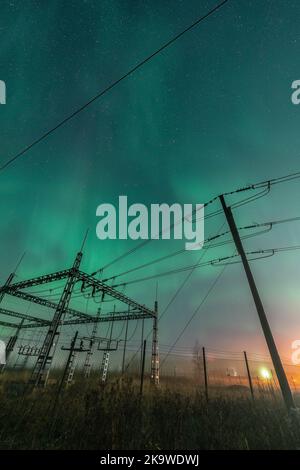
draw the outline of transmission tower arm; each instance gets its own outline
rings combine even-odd
[[[6,291],[7,294],[16,297],[26,300],[30,302],[50,308],[54,309],[54,311],[57,307],[57,304],[46,299],[41,297],[35,296],[29,293],[23,291],[17,290],[10,290],[10,288],[9,287]],[[92,316],[87,314],[71,308],[67,308],[66,311],[68,314],[86,319],[94,318]]]
[[[10,284],[9,289],[12,290],[18,290],[38,285],[46,284],[52,282],[67,278],[68,277],[70,273],[70,269],[66,269],[66,270],[59,271],[54,273],[40,276],[27,280],[12,284]],[[0,293],[2,289],[6,290],[6,286],[5,285],[1,287],[0,291]]]
[[[38,317],[26,314],[24,314],[7,309],[3,308],[0,308],[0,313],[4,315],[16,318],[19,318],[33,322],[36,322],[42,325],[46,325],[50,323],[50,321],[42,319]]]
[[[15,329],[18,325],[16,323],[12,323],[0,320],[0,325],[6,327]],[[41,324],[37,325],[40,326],[40,325]]]
[[[106,294],[142,312],[151,316],[151,317],[155,317],[155,312],[140,304],[136,302],[127,296],[121,293],[112,287],[99,280],[97,280],[92,276],[78,270],[77,279],[84,282],[86,288],[87,286],[95,288],[95,290],[104,292]]]

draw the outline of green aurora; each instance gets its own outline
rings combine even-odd
[[[88,272],[94,271],[135,246],[138,242],[117,240],[101,242],[96,237],[96,207],[103,202],[116,203],[119,195],[127,195],[130,203],[202,203],[222,192],[299,170],[300,138],[299,125],[300,107],[291,103],[291,82],[300,78],[299,59],[299,29],[300,5],[299,1],[269,0],[233,0],[67,124],[34,148],[0,174],[1,217],[0,278],[2,284],[24,251],[26,255],[18,271],[19,278],[31,277],[70,266],[79,248],[86,229],[90,228],[82,266]],[[3,163],[212,7],[215,1],[177,0],[30,1],[2,0],[0,7],[0,77],[7,85],[7,104],[0,107],[0,162]],[[179,346],[192,345],[196,339],[207,346],[234,350],[265,351],[264,339],[240,263],[226,267],[215,288],[180,340]],[[300,336],[299,253],[293,250],[253,264],[253,271],[277,341],[284,356],[290,356],[291,342]],[[222,268],[208,267],[195,271],[160,323],[160,342],[171,345]],[[298,180],[274,187],[269,195],[235,211],[238,225],[299,216],[299,184]],[[153,241],[145,247],[107,269],[108,277],[183,247],[183,241]],[[246,250],[299,244],[300,230],[299,221],[275,227],[271,232],[245,241]],[[233,244],[217,249],[183,254],[127,276],[128,280],[195,263],[200,255],[206,260],[233,253]],[[159,305],[162,312],[188,273],[159,278]],[[152,307],[155,298],[156,280],[130,285],[125,293]],[[206,236],[216,233],[225,222],[222,215],[206,221]],[[217,202],[210,210],[220,209]]]

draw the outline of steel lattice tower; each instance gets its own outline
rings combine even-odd
[[[67,281],[50,326],[48,330],[35,366],[32,373],[29,383],[36,387],[37,386],[45,386],[46,384],[55,349],[55,338],[57,343],[59,335],[59,326],[65,314],[69,304],[74,285],[77,279],[77,275],[82,257],[82,252],[79,252],[76,257],[73,265],[68,276]]]
[[[155,315],[153,318],[153,329],[152,346],[151,367],[151,383],[155,385],[159,385],[159,359],[158,338],[158,303],[156,300],[154,309]]]
[[[93,348],[97,332],[98,327],[98,323],[96,321],[93,327],[92,334],[90,340],[90,348],[87,353],[84,364],[84,376],[87,380],[89,378],[91,370],[91,359],[93,355]],[[98,319],[100,315],[101,311],[100,307],[97,312],[96,320],[97,319]]]
[[[48,328],[41,348],[36,352],[37,360],[32,372],[29,382],[33,387],[46,385],[49,372],[62,326],[73,325],[78,325],[90,323],[94,324],[92,338],[88,338],[92,343],[98,323],[122,321],[153,319],[153,351],[152,369],[154,382],[158,384],[159,376],[159,364],[157,338],[157,302],[155,311],[150,309],[100,280],[80,270],[84,241],[80,251],[76,256],[73,266],[70,268],[13,283],[14,273],[9,276],[5,284],[0,287],[0,303],[6,295],[46,308],[53,309],[54,313],[53,318],[48,319],[22,312],[0,307],[0,325],[14,329],[18,327],[21,329]],[[116,302],[127,305],[127,311],[121,310],[110,312],[100,315],[100,311],[95,315],[73,308],[69,306],[75,283],[82,283],[82,289],[92,289],[91,297],[101,292],[102,300],[106,296],[114,298]],[[47,284],[62,280],[66,280],[59,302],[57,303],[28,290],[35,286]],[[2,319],[2,315],[5,317],[18,318],[23,321],[19,324]],[[86,369],[90,368],[90,354],[88,354]]]

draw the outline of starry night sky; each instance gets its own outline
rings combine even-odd
[[[130,203],[201,203],[218,194],[247,184],[299,171],[300,139],[299,125],[300,107],[291,104],[291,82],[300,78],[299,59],[299,32],[300,2],[289,0],[232,0],[224,7],[40,144],[0,174],[1,230],[0,260],[1,265],[0,279],[3,283],[24,250],[27,254],[18,272],[20,279],[62,269],[71,265],[87,227],[90,231],[84,254],[82,269],[91,272],[138,244],[131,241],[99,241],[95,235],[97,205],[104,202],[117,203],[118,195],[127,194]],[[2,0],[0,4],[0,79],[5,80],[7,88],[7,104],[0,107],[0,159],[3,163],[215,5],[213,0],[180,0],[24,1]],[[193,344],[196,339],[208,346],[236,350],[265,351],[265,345],[241,264],[226,267],[213,292],[180,341],[181,346]],[[291,252],[253,263],[253,271],[277,341],[285,355],[290,356],[290,343],[299,337],[300,283],[299,253]],[[176,337],[221,269],[209,267],[195,272],[161,322],[161,340],[168,345]],[[238,225],[279,219],[299,215],[299,185],[298,181],[274,187],[269,196],[234,211]],[[106,274],[112,275],[183,247],[183,242],[153,241],[145,248],[116,264]],[[300,225],[296,222],[282,226],[265,235],[247,240],[244,247],[252,249],[299,244]],[[130,279],[194,263],[201,254],[197,253],[187,253],[126,277]],[[159,280],[159,304],[162,311],[185,277],[185,273]],[[126,293],[151,306],[155,298],[156,280],[128,287]],[[223,216],[207,221],[206,236],[214,234],[224,222]],[[205,260],[233,253],[233,244],[221,249],[208,251]]]

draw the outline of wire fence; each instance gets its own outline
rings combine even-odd
[[[208,395],[233,393],[257,396],[261,395],[278,396],[279,384],[270,357],[266,355],[243,351],[229,351],[211,348],[206,348],[197,344],[194,348],[184,347],[178,347],[169,352],[170,346],[161,343],[159,353],[161,365],[160,370],[160,386],[180,388],[187,390],[200,390]],[[106,378],[107,382],[117,376],[126,376],[139,379],[142,368],[142,354],[141,341],[132,339],[127,341],[114,339],[110,344],[105,340],[96,340],[92,346],[89,363],[90,372],[96,378],[101,379],[101,366],[106,349],[110,349],[108,371]],[[36,361],[43,342],[43,334],[38,331],[25,336],[21,334],[8,358],[4,371],[14,371],[14,380],[18,380],[18,374],[21,378],[21,372],[30,372]],[[70,347],[71,337],[62,337],[58,342],[50,376],[59,377],[67,364],[68,351],[62,348]],[[283,364],[292,392],[296,395],[300,393],[300,365],[295,365],[287,358],[283,358]],[[82,340],[83,351],[75,354],[75,371],[73,379],[74,383],[83,376],[86,362],[88,338]],[[149,340],[145,353],[145,379],[149,378],[151,366],[151,344]]]

